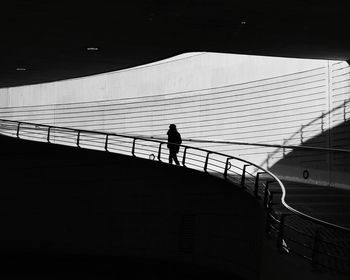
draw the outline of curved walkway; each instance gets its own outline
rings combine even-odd
[[[286,188],[287,194],[286,201],[289,205],[298,210],[309,215],[322,220],[345,227],[350,228],[350,191],[332,187],[320,186],[300,183],[287,181],[283,181],[283,183]]]
[[[314,268],[350,275],[350,232],[348,228],[348,224],[344,224],[350,215],[349,202],[350,195],[346,192],[329,188],[286,182],[286,194],[284,185],[274,174],[255,164],[242,159],[194,147],[181,145],[182,153],[182,164],[187,167],[210,173],[218,174],[247,190],[256,198],[263,198],[264,205],[267,210],[266,232],[277,241],[277,246],[284,252],[295,254],[310,261]],[[167,142],[137,137],[66,128],[3,120],[0,120],[0,131],[10,136],[31,140],[99,150],[130,155],[137,157],[147,158],[152,160],[167,161],[167,151],[166,146]],[[247,165],[253,167],[257,170],[251,173],[246,170]],[[269,180],[272,184],[267,187]],[[337,226],[340,222],[344,226]]]
[[[272,199],[270,202],[270,222],[268,224],[268,234],[275,237],[278,241],[283,252],[297,255],[309,261],[315,271],[324,271],[346,275],[350,274],[350,236],[348,232],[336,229],[311,222],[289,212],[280,204],[281,194],[279,188],[275,186],[271,186],[269,190],[272,194]],[[320,220],[347,228],[350,226],[350,191],[328,187],[287,181],[283,181],[287,195],[285,199],[288,205],[300,212]]]

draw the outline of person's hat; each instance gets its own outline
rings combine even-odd
[[[176,128],[176,125],[174,124],[170,124],[169,128]]]

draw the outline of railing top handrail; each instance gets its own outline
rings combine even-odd
[[[350,232],[350,229],[345,227],[333,224],[310,216],[295,209],[286,203],[285,199],[286,197],[286,190],[284,185],[280,179],[275,175],[271,172],[264,168],[254,163],[244,159],[233,156],[228,155],[218,152],[214,152],[209,150],[191,146],[173,143],[179,146],[184,148],[197,150],[218,155],[223,156],[230,159],[235,159],[242,162],[255,167],[270,175],[279,185],[282,191],[281,201],[284,207],[285,207],[295,215],[300,216],[317,224],[327,227],[342,231]],[[76,132],[102,135],[107,136],[115,136],[133,139],[154,142],[161,144],[167,144],[167,141],[159,140],[149,137],[144,137],[127,135],[97,131],[93,131],[80,129],[60,127],[56,126],[26,122],[10,120],[0,119],[0,122],[9,122],[19,124],[25,124],[40,127],[59,129],[71,131]]]
[[[202,143],[208,143],[229,144],[251,146],[269,147],[276,148],[296,149],[305,150],[314,150],[336,152],[341,152],[350,153],[350,150],[333,148],[321,147],[297,145],[291,145],[269,144],[248,142],[221,140],[191,139],[193,138],[183,138],[184,141]],[[63,127],[54,126],[50,125],[40,124],[40,126],[47,127],[59,128],[67,130],[98,134],[108,135],[112,135],[129,138],[134,138],[146,140],[150,139],[153,140],[165,141],[167,142],[165,138],[160,137],[146,136],[140,136],[123,134],[119,134],[107,132],[104,132],[96,130],[92,131],[90,130],[78,129]],[[24,124],[35,125],[39,125],[32,123],[28,122],[0,119],[0,121],[4,121],[17,123],[19,122]],[[188,146],[192,148],[194,147]],[[181,145],[184,146],[186,145]]]
[[[322,151],[337,152],[341,152],[350,153],[350,150],[344,149],[331,148],[323,147],[307,146],[299,145],[301,146],[294,145],[290,145],[268,144],[261,143],[243,142],[238,141],[218,140],[211,140],[201,139],[183,138],[184,141],[202,143],[207,143],[228,144],[238,145],[251,146],[268,147],[277,148],[295,149],[304,150],[317,150]],[[158,137],[154,139],[162,139]]]
[[[48,128],[52,128],[72,131],[75,132],[94,134],[104,135],[115,136],[133,139],[137,139],[147,141],[165,144],[169,143],[167,142],[169,141],[161,140],[145,136],[134,136],[122,134],[103,132],[95,130],[93,131],[81,129],[69,128],[55,126],[42,124],[38,124],[27,122],[8,120],[0,119],[0,121],[10,122],[17,123],[26,124],[34,126],[39,126]],[[194,147],[186,145],[174,143],[173,144],[186,148],[193,149],[201,151],[208,153],[212,153],[233,159],[235,159],[256,167],[260,169],[274,177],[274,176],[270,171],[266,170],[252,162],[233,156],[232,156],[218,152],[213,152],[213,151],[197,147]]]

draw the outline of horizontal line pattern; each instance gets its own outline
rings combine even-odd
[[[333,108],[340,108],[333,111],[331,115],[331,122],[332,127],[331,142],[333,148],[349,149],[350,145],[350,123],[349,125],[350,117],[350,67],[346,62],[342,62],[337,64],[333,63],[331,72],[332,82],[331,86],[332,88],[332,94],[331,99]],[[339,171],[350,171],[350,163],[348,157],[340,157],[336,155],[332,157],[332,165]]]
[[[0,118],[67,127],[104,131],[134,135],[145,135],[165,138],[169,123],[176,123],[183,138],[196,138],[294,145],[304,144],[323,147],[328,147],[329,138],[327,132],[329,125],[343,122],[344,118],[350,118],[350,106],[334,111],[329,119],[328,112],[328,70],[325,66],[314,69],[266,79],[217,87],[161,94],[156,93],[152,96],[108,100],[102,101],[5,108],[0,108]],[[192,145],[209,149],[228,154],[238,155],[248,159],[256,159],[273,164],[278,160],[299,160],[300,164],[311,165],[321,161],[323,166],[329,158],[323,154],[320,160],[319,155],[293,156],[285,157],[282,150],[256,147],[240,147],[210,143],[190,143]],[[332,64],[331,81],[332,94],[331,107],[341,106],[350,96],[350,68],[343,63]],[[349,136],[345,130],[339,128],[333,135],[332,147],[339,146]]]
[[[253,140],[257,142],[263,141],[267,138],[276,142],[281,143],[293,133],[298,133],[302,125],[319,118],[324,109],[326,101],[325,68],[317,68],[308,71],[262,80],[246,83],[180,93],[175,93],[159,96],[113,100],[107,102],[89,103],[56,104],[49,106],[34,106],[19,108],[1,108],[0,113],[3,118],[55,125],[67,127],[102,130],[122,133],[164,136],[169,124],[175,122],[184,136],[190,138],[214,138],[236,140]],[[310,137],[321,128],[316,128],[312,125],[304,128],[304,138],[311,131]]]

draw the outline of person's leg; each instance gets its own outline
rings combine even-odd
[[[176,165],[180,165],[179,161],[178,160],[177,155],[178,154],[174,153],[173,157],[176,164]]]
[[[172,164],[172,161],[173,159],[171,151],[169,151],[169,163]]]

